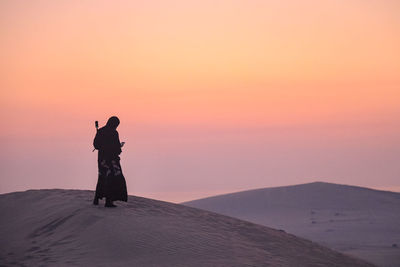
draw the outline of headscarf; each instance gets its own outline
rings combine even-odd
[[[113,116],[109,118],[107,122],[106,126],[113,129],[116,129],[120,123],[120,121],[118,117],[114,116]]]

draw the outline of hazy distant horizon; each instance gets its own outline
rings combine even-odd
[[[266,186],[257,188],[246,188],[234,190],[225,190],[205,192],[167,192],[169,193],[161,192],[137,192],[136,194],[132,194],[128,192],[128,195],[134,195],[142,197],[160,200],[175,203],[181,203],[204,198],[227,194],[260,189],[266,188],[279,187],[291,186],[300,184],[292,184],[290,185],[282,185],[267,187]],[[28,190],[55,189],[76,190],[89,190],[94,191],[94,188],[27,188],[19,190],[6,192],[0,192],[0,194],[4,194],[16,192],[22,192]],[[356,186],[378,190],[388,191],[398,193],[400,193],[400,187],[371,187],[363,186],[352,184],[346,184],[344,185]],[[305,184],[315,182],[323,182],[321,181],[313,181],[304,183]]]

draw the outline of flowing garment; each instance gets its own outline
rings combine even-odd
[[[104,197],[109,201],[128,201],[126,183],[122,171],[119,154],[121,153],[121,148],[118,133],[115,129],[111,129],[107,127],[99,129],[94,140],[94,147],[99,150],[98,157],[98,180],[96,188],[96,197],[101,199]]]
[[[123,176],[119,158],[115,158],[117,159],[109,160],[103,159],[98,161],[98,167],[99,171],[98,178],[98,182],[96,188],[96,197],[101,199],[104,197],[111,201],[127,201],[127,193],[126,182],[124,176]]]

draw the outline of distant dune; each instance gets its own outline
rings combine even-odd
[[[0,208],[2,214],[0,218],[0,266],[152,266],[159,267],[237,266],[372,266],[366,262],[347,256],[304,239],[276,230],[237,219],[181,205],[131,196],[128,203],[120,203],[118,208],[109,209],[91,204],[93,192],[74,190],[32,190],[24,192],[19,192],[0,195]]]
[[[380,266],[400,266],[400,193],[374,190],[360,187],[341,185],[319,182],[300,185],[252,190],[212,197],[183,203],[188,206],[200,208],[267,226],[284,230],[290,233],[306,238],[350,255],[365,259]]]

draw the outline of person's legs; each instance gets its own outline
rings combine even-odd
[[[105,207],[117,207],[117,206],[113,204],[113,200],[118,200],[116,197],[116,174],[117,170],[116,167],[117,167],[116,163],[114,159],[110,159],[112,160],[107,161],[107,165],[106,180],[106,192],[105,197],[106,195],[106,200]]]

